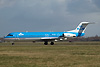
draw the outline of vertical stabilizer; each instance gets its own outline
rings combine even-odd
[[[89,23],[90,22],[81,22],[75,30],[79,33],[84,33],[84,31],[85,31],[87,26]]]
[[[78,32],[78,36],[82,36],[80,35],[85,32],[86,28],[89,23],[90,22],[81,22],[75,30]]]
[[[79,34],[76,36],[81,36],[81,34],[85,32],[87,25],[91,23],[89,22],[81,22],[75,30],[67,31],[68,32],[74,32]]]

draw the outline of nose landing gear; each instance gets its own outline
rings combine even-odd
[[[14,43],[11,44],[14,45]]]

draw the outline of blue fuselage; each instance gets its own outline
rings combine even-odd
[[[49,37],[59,37],[63,35],[65,33],[76,34],[76,38],[77,37],[79,36],[79,33],[71,32],[12,32],[14,33],[10,33],[6,36],[3,38],[36,38]],[[84,32],[83,34],[82,32],[80,36],[85,36],[84,35]]]

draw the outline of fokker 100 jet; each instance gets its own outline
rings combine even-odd
[[[64,32],[14,32],[10,33],[6,36],[4,37],[4,41],[11,42],[12,42],[12,45],[14,45],[14,42],[24,41],[27,42],[25,41],[30,41],[35,42],[33,41],[37,42],[41,42],[40,41],[44,42],[45,46],[46,44],[47,46],[49,41],[51,45],[54,45],[54,42],[57,41],[67,40],[67,38],[70,38],[71,36],[71,38],[84,36],[85,35],[84,31],[85,33],[86,27],[87,25],[92,23],[88,22],[81,22],[75,30],[68,31]]]

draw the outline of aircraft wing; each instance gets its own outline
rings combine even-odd
[[[40,38],[43,39],[58,39],[58,37],[42,37],[44,38]]]
[[[42,38],[41,39],[41,40],[46,41],[52,41],[58,39],[58,37],[44,37]]]

